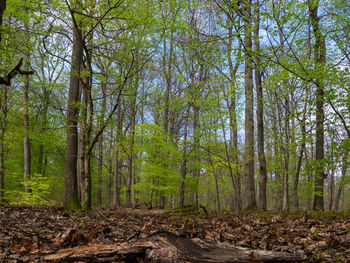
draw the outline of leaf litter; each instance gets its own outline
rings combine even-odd
[[[0,263],[7,262],[46,262],[45,257],[63,249],[85,246],[118,245],[128,242],[135,242],[160,232],[168,232],[188,239],[199,245],[204,244],[218,244],[260,250],[276,252],[301,253],[305,256],[304,262],[350,262],[350,216],[338,215],[332,215],[312,216],[306,213],[290,216],[281,214],[267,213],[262,214],[254,213],[203,213],[192,211],[166,210],[150,210],[99,208],[84,214],[66,210],[61,207],[27,206],[17,206],[0,206]]]

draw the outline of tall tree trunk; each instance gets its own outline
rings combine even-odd
[[[275,186],[276,184],[275,193],[275,206],[274,206],[277,211],[281,210],[283,205],[282,188],[282,180],[280,170],[281,172],[281,160],[280,162],[281,156],[278,127],[280,124],[280,108],[278,102],[278,97],[276,93],[277,92],[273,92],[270,99],[273,104],[271,108],[272,110],[272,126],[273,140],[274,164]],[[275,105],[277,105],[277,108],[278,112],[276,112],[276,108]]]
[[[239,43],[238,52],[239,52],[237,60],[234,66],[232,60],[233,29],[233,25],[231,23],[228,28],[229,37],[228,46],[228,54],[227,54],[230,72],[230,100],[231,101],[227,102],[229,106],[230,126],[231,131],[230,133],[232,137],[231,139],[232,147],[232,159],[234,167],[233,166],[234,176],[233,180],[234,190],[234,201],[233,206],[235,211],[241,210],[242,206],[241,194],[240,179],[240,175],[238,155],[238,140],[237,123],[236,100],[236,90],[235,83],[236,75],[238,70],[241,53],[241,46],[242,44],[240,38],[238,39]]]
[[[97,192],[97,204],[101,205],[102,203],[102,186],[103,166],[103,134],[101,134],[98,143],[98,174],[97,185],[98,183]],[[107,88],[105,83],[102,83],[101,87],[102,89],[102,100],[101,111],[99,121],[99,126],[101,130],[102,122],[103,122],[106,110],[106,90]]]
[[[245,191],[245,200],[244,209],[255,209],[256,207],[255,191],[254,178],[254,116],[253,109],[254,105],[253,90],[252,58],[252,38],[251,34],[252,30],[251,21],[252,23],[251,14],[251,0],[245,2],[244,14],[245,14],[244,18],[245,30],[244,35],[245,57],[245,185],[244,183]]]
[[[77,122],[79,111],[78,105],[80,92],[79,91],[79,78],[82,61],[83,51],[82,32],[74,22],[73,27],[73,44],[71,66],[67,111],[67,144],[65,162],[65,197],[64,202],[66,206],[73,208],[79,208],[80,206],[78,197],[77,174],[77,165],[78,143]]]
[[[24,108],[23,119],[23,125],[25,132],[23,141],[24,157],[24,180],[25,192],[28,193],[32,191],[28,185],[29,179],[30,181],[31,169],[31,153],[30,149],[29,126],[29,98],[28,94],[29,90],[29,75],[24,75],[23,98],[23,104]],[[30,53],[29,32],[29,28],[28,23],[30,22],[25,22],[24,25],[26,42],[25,67],[28,70],[30,66]],[[26,6],[25,11],[28,16],[29,16],[28,12],[28,8]]]
[[[301,131],[302,139],[301,137],[302,143],[300,147],[300,151],[298,157],[298,161],[297,165],[296,170],[294,181],[293,189],[294,201],[294,208],[297,209],[299,208],[298,188],[299,182],[299,178],[302,164],[303,156],[305,151],[306,143],[306,123],[305,125],[306,117],[306,112],[307,98],[305,104],[304,109],[303,118],[300,124],[301,126]]]
[[[283,205],[282,209],[285,211],[289,211],[289,172],[290,152],[289,154],[290,148],[290,112],[290,106],[289,93],[288,93],[285,99],[285,115],[284,113],[285,121],[284,128],[285,138],[285,142],[283,146],[284,164],[284,170],[283,189]]]
[[[193,147],[194,155],[194,169],[193,171],[195,180],[194,197],[194,201],[193,205],[197,207],[199,206],[198,193],[198,189],[200,173],[200,164],[199,149],[200,145],[199,132],[200,127],[199,126],[199,113],[200,107],[196,104],[197,102],[193,105],[193,111],[194,117],[193,121],[194,137],[194,143]]]
[[[316,89],[316,153],[317,171],[315,175],[315,189],[313,209],[318,210],[324,210],[324,181],[325,177],[323,160],[324,158],[324,90],[323,77],[324,69],[326,61],[326,47],[325,38],[322,33],[320,27],[319,22],[320,18],[318,15],[319,0],[311,0],[308,2],[309,6],[309,14],[311,22],[313,29],[315,39],[314,50],[315,69],[317,74],[315,79]]]
[[[166,83],[166,89],[164,95],[164,102],[165,100],[164,107],[164,133],[166,137],[166,140],[169,141],[169,135],[170,137],[169,128],[169,111],[170,93],[172,77],[172,71],[173,49],[173,29],[171,29],[170,36],[170,45],[168,63],[166,63],[167,46],[166,45],[166,39],[164,36],[164,40],[163,47],[164,45],[163,60],[163,73],[165,77]],[[161,208],[164,208],[165,204],[165,196],[164,196],[161,191],[160,198],[161,198],[160,203]],[[166,166],[165,169],[167,168]]]
[[[129,160],[128,167],[128,175],[127,179],[126,196],[126,203],[127,207],[131,207],[133,205],[131,200],[132,194],[131,188],[134,180],[135,175],[134,172],[135,171],[134,162],[135,156],[134,151],[135,137],[136,119],[136,115],[137,111],[136,106],[136,100],[138,89],[139,81],[139,77],[141,77],[137,74],[134,79],[134,83],[131,83],[132,87],[132,89],[130,99],[130,111],[131,109],[130,116],[130,140],[129,151],[128,162]]]
[[[4,161],[5,147],[4,143],[6,127],[7,125],[7,121],[8,105],[7,98],[8,86],[4,85],[2,85],[1,90],[1,100],[0,104],[1,108],[0,107],[1,113],[0,126],[0,204],[2,200],[1,200],[4,196],[5,192],[5,168]]]
[[[180,186],[179,208],[184,208],[185,200],[185,182],[187,170],[187,133],[188,125],[189,111],[189,107],[188,105],[185,120],[184,128],[183,143],[183,147],[181,165],[181,176],[182,180]]]
[[[113,172],[114,182],[114,198],[113,196],[115,206],[120,208],[121,202],[120,197],[121,177],[120,175],[121,167],[122,164],[120,159],[119,161],[120,156],[120,152],[119,145],[117,145],[121,142],[122,138],[123,119],[122,108],[122,104],[120,99],[117,103],[118,103],[117,114],[117,124],[116,139],[116,143],[117,147],[114,159],[114,168]]]
[[[260,60],[259,56],[260,48],[259,31],[260,17],[259,4],[259,0],[255,0],[254,9],[255,13],[254,34],[254,50],[255,54],[254,58],[255,70],[255,79],[257,99],[257,135],[258,147],[259,169],[260,176],[259,185],[259,208],[263,210],[267,210],[267,205],[266,186],[267,182],[266,163],[264,148],[264,131],[263,108],[263,90],[261,76]]]

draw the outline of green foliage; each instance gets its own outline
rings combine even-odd
[[[178,148],[170,140],[169,142],[161,127],[155,124],[145,124],[141,125],[138,125],[135,131],[136,133],[136,145],[135,147],[142,156],[137,160],[140,171],[139,176],[140,181],[132,187],[133,189],[138,191],[137,197],[142,199],[149,200],[151,191],[159,191],[163,192],[165,196],[170,195],[178,195],[178,187],[180,180],[180,175],[176,167],[180,161],[180,153]]]
[[[27,183],[28,187],[31,191],[30,193],[26,193],[22,191],[14,190],[10,190],[5,192],[5,199],[10,201],[10,203],[17,204],[31,204],[48,205],[52,205],[56,202],[48,198],[51,192],[52,187],[54,183],[53,180],[40,174],[35,173],[30,179]],[[24,185],[24,183],[21,184]]]

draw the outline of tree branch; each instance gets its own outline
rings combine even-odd
[[[20,69],[22,65],[23,59],[22,57],[19,62],[14,69],[13,69],[4,77],[0,77],[0,84],[5,84],[3,85],[9,86],[11,85],[11,81],[17,74],[24,75],[31,75],[35,73],[34,71],[23,71]]]

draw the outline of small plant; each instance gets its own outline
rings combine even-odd
[[[316,254],[316,259],[320,259],[319,260],[324,258],[324,257],[323,253],[320,252]]]

